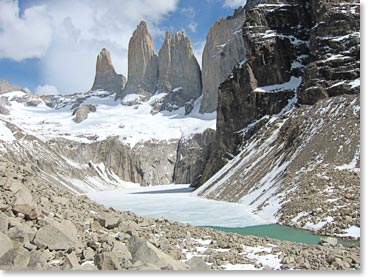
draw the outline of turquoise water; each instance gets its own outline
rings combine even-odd
[[[325,236],[316,235],[309,231],[290,227],[277,224],[272,224],[268,225],[261,225],[238,228],[217,227],[213,226],[204,226],[206,227],[226,232],[237,233],[237,234],[258,236],[259,237],[266,237],[286,241],[301,243],[309,245],[317,245],[320,239]],[[355,245],[358,242],[352,242],[343,240],[338,238],[339,243],[345,246]]]

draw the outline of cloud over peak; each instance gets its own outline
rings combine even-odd
[[[42,58],[46,53],[50,45],[52,37],[52,31],[50,18],[47,12],[46,6],[42,5],[26,8],[21,16],[17,0],[0,0],[0,58],[5,58],[19,61],[30,58]]]

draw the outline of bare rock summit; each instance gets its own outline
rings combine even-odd
[[[166,37],[163,45],[159,53],[159,79],[158,90],[161,92],[169,93],[166,105],[162,108],[170,110],[170,107],[183,107],[188,101],[195,100],[200,96],[202,91],[201,70],[199,65],[193,53],[191,42],[189,38],[183,30],[174,35],[170,32],[166,32]]]
[[[153,40],[148,30],[147,22],[141,21],[134,32],[129,42],[128,55],[128,81],[123,92],[123,96],[127,94],[139,94],[148,96],[156,91],[158,76],[158,58],[154,51],[154,45]]]
[[[93,86],[91,90],[104,90],[120,94],[126,83],[126,77],[120,74],[117,74],[112,63],[110,53],[106,48],[103,48],[99,54],[97,58],[96,67],[96,73],[94,82]]]

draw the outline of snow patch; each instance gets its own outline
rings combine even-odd
[[[0,141],[9,142],[15,141],[16,139],[13,134],[11,130],[7,127],[5,122],[4,121],[0,121]]]
[[[343,237],[352,237],[356,239],[360,238],[360,227],[355,226],[351,226],[343,231],[345,232],[341,234],[336,234],[336,236]]]
[[[276,93],[280,91],[290,90],[295,91],[296,91],[299,86],[300,86],[302,82],[302,78],[300,77],[296,77],[292,76],[289,82],[288,82],[281,84],[277,84],[263,87],[259,87],[254,90],[255,92],[272,93]]]

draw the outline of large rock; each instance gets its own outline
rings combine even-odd
[[[159,62],[159,79],[158,88],[159,92],[164,92],[169,94],[162,108],[166,109],[182,107],[191,100],[196,100],[201,94],[202,88],[200,67],[193,53],[191,42],[189,38],[183,30],[174,35],[168,31],[166,34],[166,38],[158,56]]]
[[[103,48],[97,58],[96,67],[96,73],[94,82],[93,86],[91,90],[104,90],[120,94],[126,83],[126,77],[120,74],[117,74],[114,68],[111,60],[110,53],[107,49]]]
[[[30,253],[25,249],[21,247],[16,247],[18,248],[13,248],[9,250],[4,254],[1,256],[0,261],[0,269],[7,270],[22,270],[26,269],[30,260]]]
[[[88,118],[88,114],[92,112],[96,112],[96,107],[93,105],[82,105],[81,107],[77,108],[73,111],[73,115],[75,115],[75,118],[72,120],[76,123],[80,123],[87,119]]]
[[[205,271],[209,270],[209,268],[207,264],[205,263],[201,257],[192,257],[191,259],[185,262],[190,268],[191,270],[196,271]]]
[[[78,245],[77,231],[76,228],[72,222],[64,219],[61,223],[51,219],[48,219],[45,226],[41,227],[37,232],[33,241],[34,244],[38,247],[42,249],[47,248],[51,250],[66,250],[70,248]]]
[[[32,220],[37,218],[37,205],[33,199],[31,192],[26,188],[24,187],[20,189],[15,193],[15,196],[12,210],[16,213],[20,213],[24,214],[27,219],[32,219]]]
[[[125,245],[120,242],[115,241],[112,250],[109,252],[105,252],[95,255],[94,261],[98,268],[98,269],[103,270],[118,270],[122,268],[127,268],[131,266],[131,261],[132,257],[131,254]]]
[[[112,229],[118,226],[119,226],[121,219],[115,215],[107,212],[102,212],[98,214],[96,219],[100,224],[102,226],[108,229]]]
[[[65,257],[65,259],[62,268],[64,270],[79,270],[81,269],[79,263],[78,259],[75,253],[73,252],[69,254]]]
[[[8,231],[9,217],[0,211],[0,232],[6,233],[7,229]]]
[[[0,233],[0,246],[1,244],[0,251],[0,258],[7,252],[11,249],[13,248],[13,243],[10,239],[10,238],[6,236],[6,235],[1,232]]]
[[[132,255],[132,262],[140,261],[148,264],[152,264],[162,269],[171,270],[188,270],[189,268],[188,266],[180,262],[175,260],[171,257],[164,253],[147,241],[143,239],[136,236],[132,236],[129,240],[127,246]]]
[[[33,239],[35,235],[35,231],[29,226],[25,224],[17,223],[15,224],[8,229],[7,233],[6,233],[12,240],[17,241],[21,243],[26,244],[33,240]]]
[[[219,86],[231,73],[234,65],[245,59],[245,49],[242,36],[242,26],[246,18],[245,14],[242,8],[238,9],[233,16],[217,20],[211,28],[207,38],[203,53],[202,62],[202,66],[203,98],[201,103],[200,112],[203,113],[208,113],[216,111],[218,103],[218,90]]]
[[[325,245],[336,246],[338,243],[338,239],[333,237],[325,237],[327,238],[322,238],[319,240],[319,244],[321,245]]]
[[[149,96],[156,91],[158,76],[158,58],[154,52],[154,44],[151,36],[148,31],[147,23],[145,21],[141,21],[131,38],[129,43],[128,54],[128,81],[122,95],[131,94],[140,94]]]

